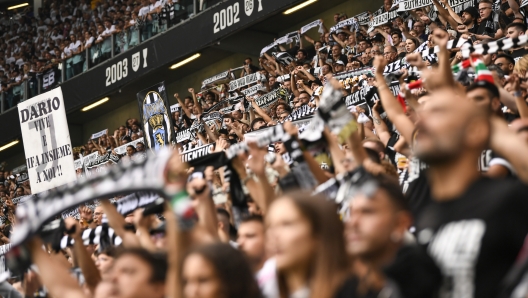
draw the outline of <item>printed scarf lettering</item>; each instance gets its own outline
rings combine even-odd
[[[208,85],[214,85],[220,82],[230,79],[230,71],[225,71],[221,73],[213,76],[202,81],[202,84],[201,89],[205,89]]]
[[[255,83],[257,83],[257,81],[261,80],[261,76],[260,73],[253,73],[236,80],[230,82],[229,85],[229,91],[233,91],[242,87]]]
[[[207,155],[213,153],[214,147],[214,143],[210,144],[207,144],[203,146],[199,147],[186,151],[182,152],[181,155],[182,162],[186,163],[197,159]]]
[[[410,0],[408,1],[400,2],[398,11],[403,11],[414,10],[414,9],[426,6],[432,5],[432,1],[430,0]]]

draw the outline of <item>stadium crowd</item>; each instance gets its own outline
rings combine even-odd
[[[528,263],[526,241],[528,233],[528,161],[527,48],[522,42],[527,31],[524,8],[515,0],[473,2],[461,9],[450,6],[450,2],[433,0],[433,5],[412,9],[373,29],[357,22],[343,24],[350,17],[336,12],[333,24],[320,23],[320,39],[314,40],[300,30],[297,36],[263,50],[258,62],[247,57],[241,70],[231,71],[220,80],[205,82],[199,92],[193,88],[174,94],[173,127],[176,134],[173,155],[164,171],[165,183],[179,192],[153,212],[150,206],[122,212],[119,206],[124,197],[102,198],[95,203],[76,207],[75,217],[62,216],[58,237],[75,240],[57,247],[57,236],[49,237],[48,232],[33,236],[22,246],[34,267],[10,260],[11,278],[0,284],[1,297],[117,297],[122,298],[161,297],[528,297]],[[72,39],[83,45],[83,35],[102,20],[100,32],[123,26],[122,11],[136,17],[133,1],[122,3],[108,1],[91,10],[99,15],[86,14],[87,5],[83,0],[75,5],[47,3],[35,25],[32,37],[40,38],[40,25],[54,36],[75,30]],[[147,150],[145,139],[145,126],[132,117],[111,134],[101,134],[75,149],[76,160],[82,160],[91,153],[116,155],[119,161],[104,160],[104,165],[123,162]],[[31,193],[25,173],[0,172],[0,198],[3,204],[0,240],[7,245],[17,228],[17,205],[25,203],[20,198]],[[25,53],[24,40],[2,45],[3,55]],[[399,7],[388,0],[371,17],[371,24],[382,14]],[[185,164],[180,157],[212,144],[214,149],[202,156],[195,154]],[[194,216],[190,219],[178,202],[188,195]],[[33,58],[23,56],[20,65],[50,53],[42,48]],[[119,240],[107,235],[90,236],[110,227]],[[282,133],[281,139],[267,142],[268,137]],[[462,49],[483,47],[470,55]],[[11,63],[1,65],[12,75]],[[115,152],[119,146],[126,146],[126,153]],[[85,30],[82,20],[91,20]],[[59,50],[67,47],[59,41]],[[7,31],[4,40],[12,38]]]
[[[20,11],[2,11],[0,19],[0,91],[7,93],[3,108],[7,109],[16,106],[18,102],[24,98],[23,92],[28,92],[29,98],[37,94],[37,83],[43,74],[51,70],[55,71],[54,81],[61,82],[62,76],[59,64],[64,67],[65,75],[64,79],[67,80],[112,57],[112,48],[117,55],[186,19],[194,13],[193,2],[188,0],[132,1],[80,1],[56,1],[46,0],[38,10],[38,14],[34,15],[30,6]],[[203,9],[219,1],[204,1],[198,9]],[[27,89],[22,85],[25,81],[29,82]]]

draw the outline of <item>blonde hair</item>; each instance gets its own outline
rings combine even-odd
[[[518,74],[525,75],[527,70],[528,70],[528,55],[526,55],[517,61],[517,62],[514,67],[514,72]]]

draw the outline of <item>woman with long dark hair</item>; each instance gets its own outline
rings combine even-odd
[[[236,250],[228,244],[220,243],[214,243],[197,247],[191,250],[184,258],[181,271],[183,296],[187,298],[200,297],[205,298],[209,297],[214,298],[234,298],[261,297],[257,283],[250,268],[248,263],[240,251]]]
[[[322,298],[335,296],[349,275],[349,262],[345,249],[345,245],[343,237],[343,225],[337,214],[335,205],[319,196],[312,196],[307,192],[293,192],[277,199],[272,203],[266,216],[267,230],[267,241],[276,261],[280,297],[312,297]]]

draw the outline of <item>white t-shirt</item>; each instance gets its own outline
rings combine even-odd
[[[94,41],[94,37],[92,36],[87,40],[85,42],[85,47],[92,44]]]
[[[81,48],[81,43],[78,39],[75,43],[72,42],[69,46],[68,48],[72,53],[77,51],[80,46]]]
[[[50,17],[52,20],[56,20],[56,17],[58,13],[58,10],[56,9],[52,9],[50,12]]]
[[[23,59],[21,58],[20,58],[14,63],[20,67],[25,63]]]
[[[71,19],[71,16],[67,15],[69,16],[62,16],[60,17],[62,22],[64,22],[68,19],[72,20]]]
[[[11,56],[11,57],[6,58],[5,60],[6,64],[11,64],[11,63],[16,61],[16,60],[15,58]]]
[[[105,31],[104,29],[103,34],[108,35],[110,35],[116,30],[114,25],[110,25],[112,26],[110,28],[106,28],[105,26]]]
[[[156,9],[162,5],[161,1],[157,1],[154,5],[150,4],[149,5],[149,12],[151,12]]]
[[[261,292],[265,298],[278,297],[280,296],[279,293],[277,277],[276,270],[277,272],[276,266],[276,262],[274,258],[271,258],[266,261],[261,269],[257,272],[255,277],[260,288]]]
[[[51,38],[53,41],[54,41],[58,39],[63,39],[63,36],[61,34],[53,35],[52,33]]]
[[[62,54],[61,55],[62,58],[66,58],[65,57],[70,55],[71,53],[70,49],[65,47]]]
[[[139,11],[138,15],[139,17],[143,17],[147,15],[147,14],[150,10],[149,6],[144,6],[146,7],[142,7]]]

